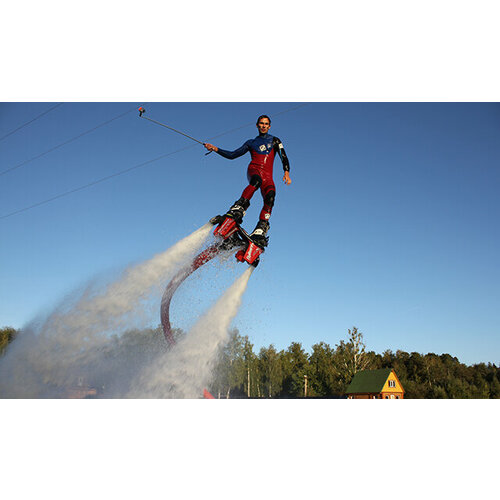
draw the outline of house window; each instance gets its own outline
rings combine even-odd
[[[396,385],[394,380],[389,380],[389,387],[393,387],[393,389]]]

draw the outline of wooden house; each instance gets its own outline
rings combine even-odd
[[[71,399],[80,399],[92,397],[97,397],[97,389],[92,387],[86,383],[84,377],[79,376],[77,381],[77,385],[68,387],[66,389],[64,397]]]
[[[394,370],[390,368],[373,370],[366,370],[356,373],[345,393],[348,399],[404,399],[404,390]]]

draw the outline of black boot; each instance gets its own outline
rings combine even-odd
[[[242,197],[234,203],[226,214],[226,216],[233,218],[238,224],[241,224],[246,211],[250,204],[250,201]]]
[[[268,237],[266,236],[270,226],[269,222],[264,220],[259,220],[254,230],[250,235],[250,238],[258,245],[263,247],[267,246],[268,242]]]

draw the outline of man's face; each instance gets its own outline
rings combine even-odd
[[[270,127],[270,124],[268,119],[266,118],[261,118],[257,124],[257,127],[259,131],[259,133],[264,134],[266,134],[268,131]]]

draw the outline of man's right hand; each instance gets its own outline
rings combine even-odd
[[[213,145],[208,143],[204,143],[205,148],[209,151],[213,151],[217,152],[219,148]]]

